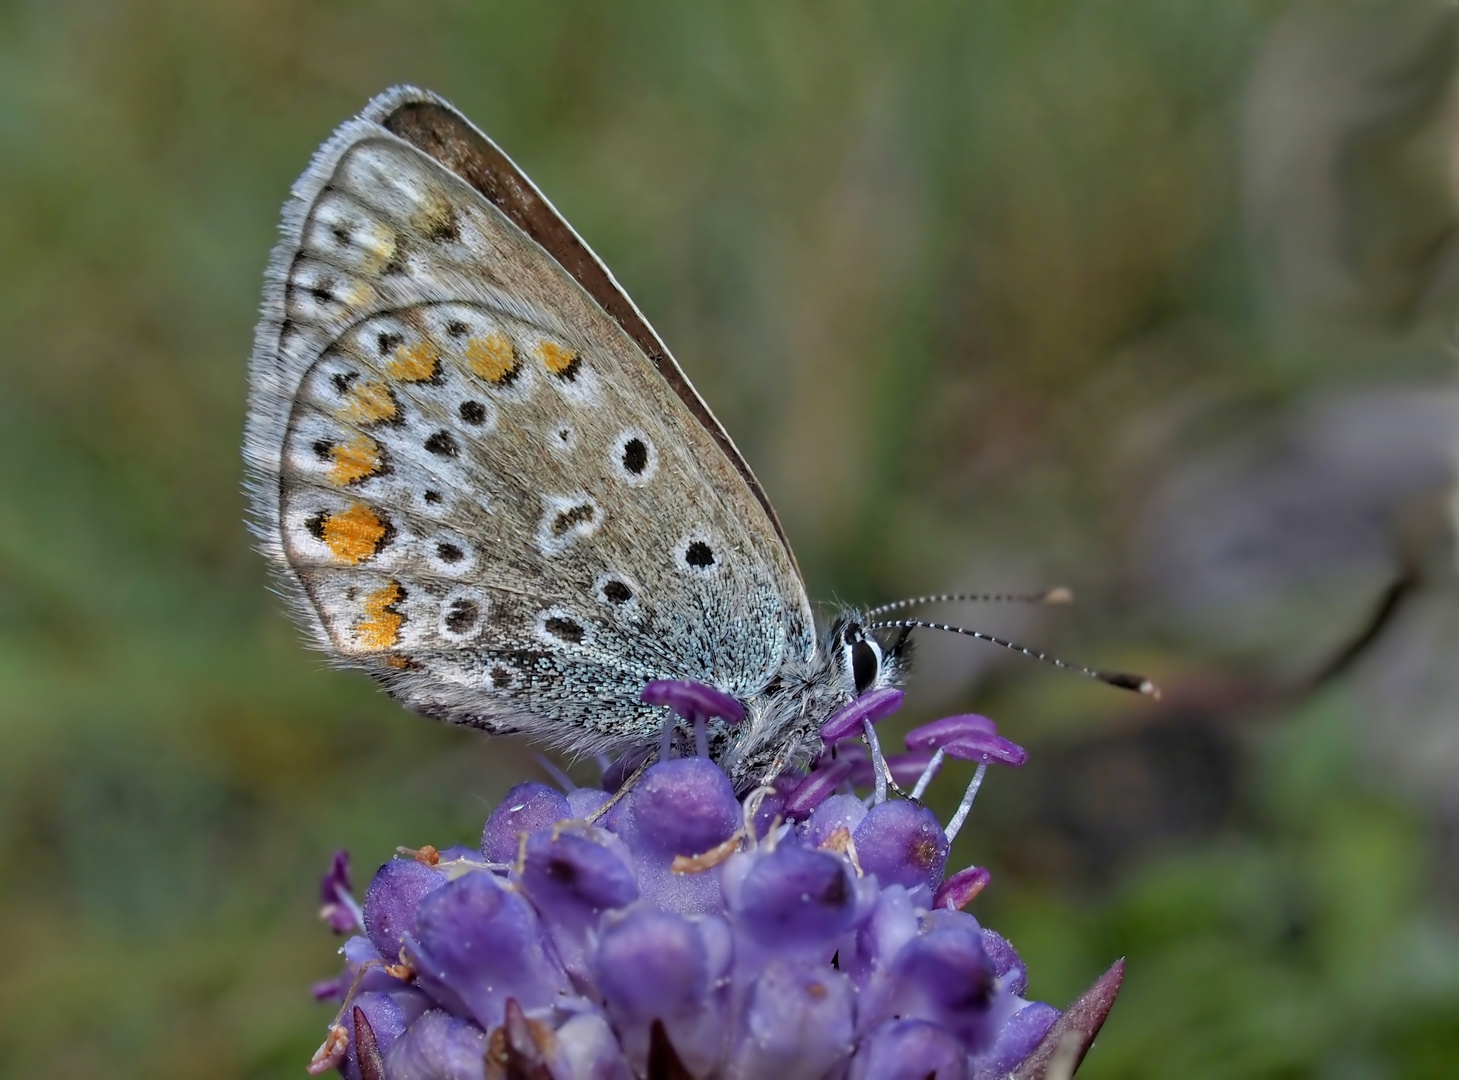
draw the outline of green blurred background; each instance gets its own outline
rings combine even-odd
[[[471,842],[494,799],[534,768],[528,750],[418,720],[302,648],[244,534],[238,450],[252,322],[280,202],[318,143],[381,88],[407,80],[446,94],[518,160],[625,283],[749,457],[780,510],[815,598],[865,603],[939,589],[1072,585],[1073,610],[955,609],[947,614],[1087,662],[1147,671],[1166,687],[1162,703],[1141,701],[963,640],[925,640],[906,720],[977,708],[1032,750],[1026,769],[994,774],[953,858],[991,867],[995,882],[970,909],[1023,950],[1034,996],[1063,1006],[1117,956],[1129,956],[1127,988],[1081,1077],[1432,1077],[1459,1070],[1459,620],[1449,519],[1459,406],[1450,337],[1457,305],[1455,23],[1448,6],[1216,0],[657,4],[6,0],[0,7],[0,854],[0,1075],[33,1077],[299,1077],[330,1015],[307,988],[336,970],[335,942],[315,918],[317,878],[337,845],[354,853],[358,883],[399,844]],[[933,804],[948,811],[961,777],[940,784]]]

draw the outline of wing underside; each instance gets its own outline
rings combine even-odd
[[[327,143],[295,188],[268,278],[253,364],[246,451],[256,530],[316,641],[341,661],[368,669],[417,710],[494,730],[523,729],[581,751],[644,741],[662,721],[636,698],[648,678],[693,678],[748,697],[783,664],[811,654],[811,619],[798,571],[755,480],[650,329],[586,247],[501,153],[444,103],[414,90],[385,94]]]

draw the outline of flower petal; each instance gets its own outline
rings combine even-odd
[[[607,920],[601,935],[597,957],[597,980],[610,1018],[618,1032],[629,1062],[639,1074],[646,1070],[655,1021],[660,1023],[678,1057],[696,1074],[707,1073],[719,1056],[717,1028],[721,1018],[711,999],[711,965],[702,936],[687,919],[641,904],[623,917]]]
[[[1016,767],[1026,763],[1027,753],[1025,749],[997,735],[982,734],[963,736],[956,740],[944,743],[941,748],[948,756],[988,764],[997,763]]]
[[[511,863],[517,859],[521,833],[531,834],[573,816],[568,798],[556,789],[538,782],[525,782],[512,788],[488,818],[482,834],[481,851],[487,860],[494,863]]]
[[[828,745],[846,738],[861,734],[863,722],[868,721],[874,724],[896,712],[902,705],[905,695],[903,691],[894,688],[887,687],[867,692],[833,715],[819,728],[821,737]]]
[[[485,1054],[487,1038],[483,1030],[469,1021],[457,1018],[439,1009],[433,1009],[423,1014],[412,1023],[385,1056],[386,1074],[391,1080],[485,1080]]]
[[[987,734],[996,734],[996,725],[988,718],[975,714],[962,714],[937,720],[913,729],[905,736],[905,743],[910,750],[931,750],[970,735]]]
[[[992,1007],[999,990],[993,964],[982,948],[979,932],[969,927],[946,926],[933,929],[912,939],[897,954],[886,981],[877,987],[864,1003],[858,1022],[864,1026],[894,1016],[918,1018],[933,1021],[960,1039],[967,1053],[978,1052],[991,1042]]]
[[[454,994],[483,1028],[489,1030],[502,1024],[507,997],[514,998],[528,1009],[549,1005],[569,988],[563,970],[549,957],[540,922],[527,900],[487,871],[471,871],[442,887],[422,902],[418,916],[419,950],[413,957],[420,985],[429,992],[440,985]]]
[[[724,1074],[728,1080],[761,1080],[772,1077],[824,1077],[849,1056],[855,1045],[854,1014],[854,989],[844,974],[825,966],[812,967],[777,961],[767,966],[750,987],[740,1030],[732,1045]]]
[[[961,1043],[951,1034],[936,1024],[920,1019],[889,1020],[871,1033],[854,1056],[849,1074],[849,1080],[963,1080],[967,1075],[967,1055]]]
[[[1026,968],[1021,958],[1010,942],[995,931],[984,927],[981,931],[983,948],[993,963],[996,975],[1002,980],[1005,988],[1013,994],[1021,996],[1027,991],[1027,979]]]
[[[734,697],[714,687],[701,683],[683,680],[656,680],[648,683],[642,691],[640,700],[647,704],[667,706],[687,722],[719,718],[732,725],[740,723],[745,715],[743,705]]]
[[[1041,1002],[1032,1002],[1020,1009],[1001,1026],[991,1049],[976,1059],[975,1080],[1004,1080],[1037,1046],[1060,1016],[1059,1010]]]
[[[364,930],[386,964],[397,961],[403,935],[414,931],[417,909],[423,898],[447,882],[442,874],[411,858],[394,859],[380,867],[367,890],[364,905]]]
[[[825,960],[829,960],[831,943],[852,926],[858,907],[854,877],[846,861],[833,855],[792,844],[783,844],[768,852],[745,853],[734,857],[751,864],[745,873],[726,875],[726,905],[733,925],[760,945],[780,951],[797,952],[825,949]]]
[[[690,856],[704,853],[727,839],[741,823],[740,805],[726,774],[708,759],[683,758],[658,763],[648,769],[628,796],[630,820],[624,829],[625,839],[638,855],[641,851],[670,861],[676,855]]]
[[[882,886],[899,884],[909,889],[925,885],[930,892],[942,878],[949,848],[942,826],[930,809],[908,801],[896,800],[873,806],[853,833],[861,867],[866,874],[875,874]]]

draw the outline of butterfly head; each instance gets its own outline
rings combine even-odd
[[[904,633],[887,643],[865,627],[863,618],[855,611],[842,611],[826,626],[815,654],[807,663],[792,663],[783,668],[760,693],[751,695],[746,704],[753,719],[739,729],[739,737],[728,747],[722,763],[737,784],[761,783],[784,769],[807,767],[825,748],[819,728],[839,710],[864,694],[900,683],[910,663],[910,642]]]
[[[867,628],[857,612],[845,612],[832,622],[824,643],[824,654],[839,677],[839,681],[852,697],[858,697],[872,690],[897,684],[908,666],[910,655],[910,639],[904,632],[891,645],[885,645]]]

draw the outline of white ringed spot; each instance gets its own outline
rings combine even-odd
[[[658,453],[655,445],[644,432],[636,428],[625,430],[619,434],[610,452],[610,464],[620,480],[631,486],[643,486],[652,480],[658,468]]]
[[[544,511],[538,528],[538,547],[546,556],[559,555],[579,539],[589,537],[601,527],[603,514],[596,501],[584,492],[566,496],[548,495],[543,497]]]
[[[600,576],[593,585],[593,593],[596,599],[607,607],[620,613],[625,614],[636,612],[639,607],[639,587],[624,575],[616,572],[609,572]]]
[[[673,553],[673,562],[676,569],[689,574],[707,576],[717,574],[722,564],[721,548],[707,534],[696,532],[683,537],[675,546]]]
[[[554,607],[542,611],[537,614],[535,622],[535,630],[539,639],[554,647],[587,645],[592,643],[593,633],[587,621],[564,608]]]
[[[487,622],[488,600],[476,589],[458,589],[447,594],[442,600],[437,628],[440,635],[448,641],[460,643],[475,639]]]
[[[460,577],[469,574],[477,565],[477,554],[473,545],[458,533],[447,531],[440,531],[426,538],[423,543],[426,562],[435,573],[448,577]]]

